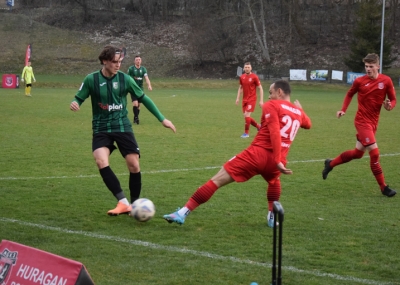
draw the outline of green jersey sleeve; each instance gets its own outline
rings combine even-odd
[[[144,95],[141,100],[141,102],[161,123],[165,118],[158,109],[157,107],[152,100],[148,96]]]
[[[143,90],[139,87],[132,77],[129,76],[127,80],[127,89],[131,96],[132,101],[140,99],[144,94]]]
[[[90,80],[89,77],[91,75],[87,75],[89,76],[86,76],[77,93],[73,101],[77,102],[79,105],[80,106],[90,95],[90,85],[93,80]]]

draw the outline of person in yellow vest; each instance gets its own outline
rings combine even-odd
[[[27,64],[24,68],[22,72],[21,79],[21,81],[26,83],[25,92],[25,96],[31,96],[32,79],[34,83],[35,82],[36,82],[30,60]]]

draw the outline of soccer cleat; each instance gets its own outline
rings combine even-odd
[[[392,197],[396,195],[397,192],[394,190],[388,187],[390,186],[386,185],[384,189],[382,190],[382,194],[388,197]]]
[[[324,163],[325,166],[322,172],[322,176],[324,180],[326,179],[328,175],[333,169],[330,165],[331,159],[326,159]]]
[[[273,228],[274,226],[274,213],[271,211],[269,211],[267,217],[267,221],[268,227]],[[277,223],[277,227],[279,225],[278,221]]]
[[[138,117],[134,117],[134,119],[133,123],[139,125],[139,118]]]
[[[120,202],[119,201],[116,207],[117,208],[108,211],[107,214],[111,216],[117,216],[123,214],[129,214],[131,212],[132,208],[132,206],[130,205],[125,205],[124,203]]]
[[[244,134],[241,135],[241,138],[249,138],[249,134],[244,133]]]
[[[180,225],[184,224],[186,218],[178,214],[179,207],[176,211],[176,212],[169,214],[163,216],[163,217],[168,223],[172,223],[174,222]]]

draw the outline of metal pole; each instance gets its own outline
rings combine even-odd
[[[382,62],[383,58],[383,49],[384,33],[384,29],[385,11],[385,0],[383,0],[382,3],[382,21],[381,34],[381,38],[380,55],[380,73],[384,72],[383,71],[383,66]]]

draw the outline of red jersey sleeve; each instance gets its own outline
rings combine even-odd
[[[392,109],[396,106],[396,95],[395,88],[394,88],[392,80],[388,79],[390,80],[388,80],[389,84],[387,92],[387,96],[391,103]]]
[[[351,102],[353,96],[358,92],[359,86],[359,81],[358,79],[357,81],[358,77],[353,83],[352,87],[349,89],[345,96],[341,110],[341,111],[346,112],[348,107]]]

